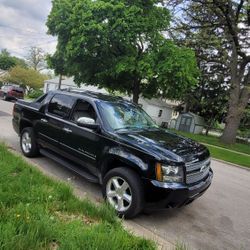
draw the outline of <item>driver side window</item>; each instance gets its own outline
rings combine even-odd
[[[77,102],[71,117],[71,120],[75,123],[77,122],[79,118],[90,118],[94,120],[96,122],[97,117],[96,114],[96,113],[92,105],[89,103],[85,101],[81,100],[82,101],[77,101]]]

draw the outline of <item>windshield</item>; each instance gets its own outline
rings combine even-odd
[[[104,120],[113,130],[132,129],[157,128],[159,128],[158,127],[147,113],[140,108],[130,103],[122,102],[101,102],[100,105],[100,111]]]

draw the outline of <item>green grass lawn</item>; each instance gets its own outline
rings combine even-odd
[[[199,142],[209,144],[211,144],[206,147],[208,147],[212,156],[212,157],[243,166],[248,167],[250,168],[250,145],[238,143],[232,145],[228,145],[221,143],[217,137],[193,134],[175,130],[174,132],[176,133],[192,139]],[[239,152],[247,154],[249,154],[249,156],[236,153]],[[232,151],[224,150],[226,149],[233,150],[238,152],[230,152]],[[222,148],[213,147],[217,146]]]
[[[230,145],[221,143],[219,140],[219,138],[214,136],[208,135],[208,136],[200,134],[194,134],[175,130],[174,132],[175,132],[182,135],[197,141],[213,145],[236,151],[244,153],[250,155],[250,146],[249,144],[237,143]]]
[[[10,250],[15,249],[22,250],[33,249],[63,249],[67,250],[74,249],[153,249],[157,248],[153,242],[132,235],[123,229],[121,222],[116,216],[113,210],[105,204],[98,206],[86,200],[80,200],[74,196],[70,187],[63,183],[55,181],[45,176],[33,167],[25,162],[22,158],[15,155],[8,151],[4,145],[0,144],[0,168],[1,172],[0,177],[0,250]]]

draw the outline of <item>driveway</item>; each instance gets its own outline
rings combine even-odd
[[[130,223],[149,230],[155,234],[157,239],[164,239],[170,242],[174,243],[178,241],[186,244],[189,249],[250,249],[250,171],[215,161],[211,161],[214,172],[214,179],[212,185],[204,195],[193,203],[186,207],[178,209],[170,209],[163,211],[157,211],[150,215],[140,215]],[[43,172],[58,179],[70,182],[77,194],[81,196],[86,196],[94,200],[102,200],[101,191],[98,185],[89,183],[84,179],[74,174],[51,160],[44,157],[40,157],[32,160],[37,166]],[[0,101],[0,139],[20,153],[19,142],[19,138],[12,129],[11,118],[13,103]]]

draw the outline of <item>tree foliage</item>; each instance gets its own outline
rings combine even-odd
[[[163,32],[167,30],[169,26],[170,18],[169,12],[161,1],[153,0],[137,0],[133,1],[127,0],[98,0],[94,1],[90,0],[53,0],[53,6],[47,22],[49,33],[58,37],[58,44],[56,53],[53,55],[51,61],[56,62],[54,68],[60,73],[57,69],[60,61],[58,58],[64,58],[63,69],[66,69],[68,75],[74,76],[75,80],[78,84],[85,83],[120,91],[129,94],[133,94],[133,101],[137,103],[140,94],[151,98],[152,97],[161,95],[173,98],[181,98],[183,94],[188,88],[196,83],[198,73],[194,53],[190,50],[186,48],[177,46],[171,41],[164,36]]]
[[[0,69],[4,70],[8,70],[13,67],[17,65],[24,67],[27,67],[27,65],[24,60],[10,55],[10,53],[5,49],[3,49],[0,54]]]
[[[27,68],[23,68],[19,66],[14,66],[16,67],[11,68],[8,74],[5,78],[5,82],[7,82],[17,84],[25,88],[28,92],[33,89],[38,89],[43,87],[44,82],[47,78],[47,76],[42,74],[37,71],[33,69]]]
[[[198,34],[202,34],[200,42],[200,49],[210,54],[202,60],[207,65],[211,65],[216,66],[219,72],[224,72],[224,81],[229,85],[226,124],[221,140],[226,143],[234,143],[239,125],[248,101],[250,97],[250,61],[249,46],[250,48],[249,30],[250,20],[249,5],[247,0],[193,0],[189,1],[185,0],[169,0],[168,3],[172,5],[174,10],[181,10],[181,14],[179,13],[175,27],[175,31],[182,31],[181,38],[192,37],[194,41]],[[198,56],[204,54],[197,52]],[[222,84],[218,81],[218,86]]]

